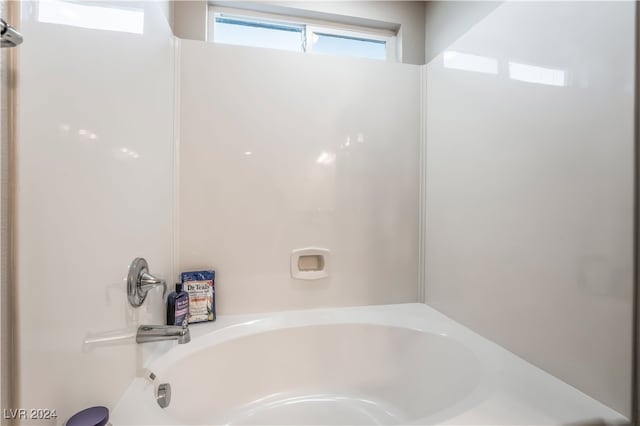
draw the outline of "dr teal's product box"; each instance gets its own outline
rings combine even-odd
[[[200,271],[183,272],[180,277],[183,284],[183,290],[189,294],[189,310],[188,323],[193,323],[207,321],[215,321],[216,317],[215,308],[215,271],[211,270],[204,270]]]

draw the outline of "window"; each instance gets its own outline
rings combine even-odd
[[[296,51],[303,51],[303,34],[305,29],[303,25],[295,25],[252,20],[246,18],[219,16],[215,16],[214,33],[214,41],[220,43],[260,47],[273,48]]]
[[[39,22],[67,25],[84,28],[142,34],[144,33],[145,10],[143,5],[132,5],[108,2],[95,1],[83,3],[58,0],[37,2],[37,18]]]
[[[395,61],[395,49],[396,37],[394,31],[350,26],[337,27],[330,24],[299,20],[295,18],[261,14],[240,10],[221,9],[213,6],[210,10],[209,25],[209,40],[217,43],[270,48],[309,53],[327,54]]]
[[[376,59],[383,60],[387,60],[388,40],[369,38],[354,33],[350,34],[344,31],[339,32],[335,31],[331,32],[323,28],[311,29],[311,51],[320,53]]]

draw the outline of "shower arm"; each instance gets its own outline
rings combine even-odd
[[[0,18],[0,47],[15,47],[23,42],[23,38],[21,34],[13,27],[7,23],[7,22]]]

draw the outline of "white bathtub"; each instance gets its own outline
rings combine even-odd
[[[457,424],[489,425],[591,423],[627,424],[626,418],[577,390],[422,304],[395,305],[287,312],[258,315],[220,317],[216,323],[194,325],[191,330],[192,342],[185,345],[160,343],[146,345],[146,368],[156,379],[137,378],[130,386],[111,414],[113,425],[278,424],[296,425],[323,424]],[[155,391],[159,383],[171,383],[172,399],[169,407],[163,410],[156,404]]]

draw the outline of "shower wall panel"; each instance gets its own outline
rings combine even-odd
[[[509,2],[499,6],[426,66],[426,302],[627,416],[630,412],[633,253],[634,83],[634,2]]]
[[[127,300],[125,279],[129,263],[136,256],[146,257],[153,273],[169,279],[171,271],[171,230],[173,98],[174,92],[172,34],[159,2],[132,2],[111,6],[103,2],[67,2],[63,1],[22,2],[22,31],[25,41],[19,48],[19,120],[17,154],[17,258],[19,373],[19,407],[56,409],[60,425],[74,412],[95,404],[112,407],[142,365],[139,348],[132,337],[138,323],[163,323],[162,291],[153,291],[141,308],[131,308]],[[114,331],[116,336],[129,336],[128,340],[95,346],[83,345],[86,338]]]
[[[181,41],[181,107],[179,243],[181,269],[215,268],[217,272],[216,296],[220,313],[238,313],[336,306],[416,302],[418,267],[418,154],[420,138],[420,66],[224,45],[185,40]],[[312,281],[294,280],[290,273],[291,250],[310,247],[329,248],[329,277]]]

